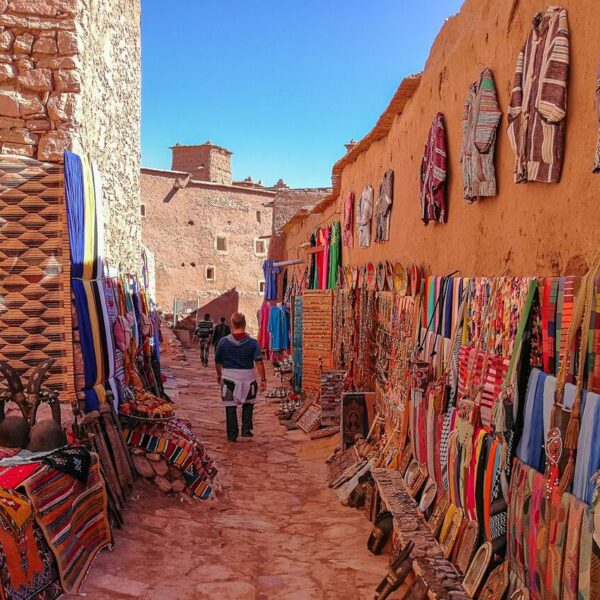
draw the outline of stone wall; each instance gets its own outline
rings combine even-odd
[[[139,272],[141,244],[140,197],[141,56],[140,0],[81,0],[80,30],[83,43],[81,49],[81,92],[75,109],[79,125],[76,139],[81,148],[89,153],[98,166],[103,177],[106,256],[112,265],[125,272]]]
[[[143,169],[141,178],[142,198],[146,216],[142,220],[142,235],[144,244],[154,253],[156,273],[156,299],[159,307],[167,312],[171,311],[174,299],[199,301],[202,315],[206,306],[213,317],[228,316],[236,309],[246,313],[251,331],[256,329],[255,315],[262,303],[262,295],[259,291],[259,282],[263,280],[262,264],[266,257],[255,254],[254,242],[258,237],[270,235],[272,227],[272,210],[262,205],[273,200],[274,192],[266,190],[192,182],[182,189],[174,188],[174,183],[181,175],[173,172]],[[227,252],[216,251],[216,236],[226,237]],[[207,281],[206,266],[215,267],[215,281]],[[257,218],[258,210],[261,214],[260,223]],[[267,251],[269,240],[264,240]]]
[[[104,177],[107,258],[115,265],[125,270],[139,271],[140,237],[139,206],[140,110],[141,61],[140,56],[140,0],[0,0],[0,153],[33,157],[43,161],[61,162],[64,149],[90,153]]]
[[[184,172],[192,174],[192,179],[199,181],[206,181],[226,185],[232,185],[231,157],[232,153],[226,149],[207,142],[206,144],[187,146],[177,145],[172,148],[172,170]]]
[[[597,234],[600,229],[600,175],[591,173],[599,126],[594,104],[598,62],[600,58],[600,13],[595,0],[565,0],[560,4],[568,10],[571,35],[571,59],[565,157],[560,184],[513,184],[514,156],[506,134],[508,105],[517,58],[537,12],[548,4],[537,0],[467,0],[459,14],[447,21],[434,43],[418,89],[401,114],[396,116],[387,137],[375,142],[341,172],[341,194],[325,213],[313,215],[290,231],[286,244],[287,256],[296,258],[298,244],[307,240],[314,229],[339,218],[342,199],[352,190],[358,197],[366,184],[372,185],[376,192],[386,168],[395,169],[395,179],[390,241],[365,248],[342,249],[344,264],[360,264],[385,258],[408,265],[416,261],[430,273],[441,275],[459,269],[463,276],[508,274],[521,275],[578,274],[585,270],[598,250]],[[462,113],[468,88],[484,66],[493,69],[503,117],[498,132],[496,166],[499,194],[469,205],[463,200],[460,158]],[[426,227],[420,222],[419,171],[423,150],[431,122],[438,110],[446,114],[449,160],[448,202],[449,219],[447,224],[431,224]]]

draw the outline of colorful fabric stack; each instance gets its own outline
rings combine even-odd
[[[145,423],[141,424],[124,422],[124,434],[129,446],[142,448],[149,452],[155,452],[160,454],[170,463],[183,471],[188,491],[192,496],[204,499],[209,498],[214,490],[216,485],[217,468],[213,460],[208,454],[199,439],[191,431],[189,422],[181,419],[174,419],[164,423]]]

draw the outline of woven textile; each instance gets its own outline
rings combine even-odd
[[[74,371],[71,329],[68,244],[64,203],[64,181],[61,166],[22,157],[1,156],[0,161],[0,284],[0,360],[7,361],[22,376],[28,376],[31,369],[50,357],[56,360],[45,383],[61,392],[61,402],[74,400]]]
[[[63,595],[55,559],[33,517],[30,505],[26,498],[14,492],[0,491],[0,544],[2,551],[0,555],[0,600],[53,600]]]
[[[99,461],[97,455],[93,455],[87,485],[66,474],[46,466],[42,467],[23,484],[26,493],[34,508],[36,519],[43,532],[46,539],[56,558],[63,588],[67,593],[78,593],[96,555],[111,543],[111,532],[107,516],[107,496],[104,482],[100,473]]]
[[[481,421],[484,427],[491,429],[493,425],[493,417],[494,407],[499,398],[502,385],[507,373],[509,364],[508,358],[493,355],[484,351],[468,347],[461,347],[459,354],[459,367],[458,390],[459,398],[465,397],[480,390],[480,409]]]
[[[562,165],[567,106],[567,88],[569,65],[569,30],[566,10],[555,6],[551,6],[535,16],[532,27],[518,58],[508,113],[508,137],[515,155],[514,177],[516,183],[535,181],[555,183],[560,180]]]
[[[191,495],[199,498],[206,499],[210,497],[216,485],[217,469],[213,459],[209,456],[201,442],[191,431],[189,423],[181,419],[174,419],[165,423],[150,423],[136,424],[132,422],[124,421],[124,434],[129,446],[144,448],[146,451],[159,453],[170,463],[183,471],[188,490]]]

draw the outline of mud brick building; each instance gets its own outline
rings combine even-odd
[[[269,255],[271,238],[289,217],[308,202],[311,206],[324,198],[327,190],[297,190],[288,188],[281,179],[274,187],[266,187],[251,180],[233,181],[231,170],[231,152],[210,142],[191,146],[175,145],[172,149],[172,170],[141,168],[142,201],[141,208],[143,242],[155,256],[156,302],[166,312],[171,312],[175,301],[185,301],[190,309],[200,307],[200,313],[209,312],[214,320],[238,310],[247,314],[250,330],[255,331],[257,326],[256,314],[262,302],[264,283],[262,264]]]

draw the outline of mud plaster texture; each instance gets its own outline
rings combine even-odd
[[[371,555],[365,548],[371,525],[360,511],[342,506],[327,485],[325,460],[335,443],[334,439],[311,441],[300,431],[287,432],[273,415],[276,405],[262,400],[255,407],[254,438],[229,445],[225,440],[224,417],[212,366],[204,370],[199,364],[197,352],[188,353],[189,364],[170,365],[180,385],[178,403],[180,414],[189,416],[196,431],[217,461],[223,490],[213,501],[186,501],[161,495],[152,484],[139,482],[125,514],[125,528],[116,532],[114,551],[102,553],[94,565],[82,591],[92,600],[163,599],[268,600],[371,599],[376,586],[386,572],[388,557]]]
[[[598,123],[594,104],[598,62],[600,58],[600,14],[596,0],[564,0],[560,4],[568,10],[571,38],[571,59],[565,154],[561,183],[557,184],[513,184],[514,156],[506,134],[507,120],[506,116],[517,58],[537,12],[544,9],[548,3],[540,0],[467,0],[458,15],[448,19],[434,43],[418,90],[408,102],[402,115],[397,116],[387,137],[374,144],[343,170],[340,197],[326,213],[312,216],[288,234],[285,255],[289,258],[304,257],[297,245],[307,240],[314,229],[339,218],[340,202],[352,190],[358,199],[365,184],[373,185],[376,193],[385,170],[391,167],[395,172],[394,201],[389,242],[364,249],[343,249],[343,264],[362,264],[383,258],[409,265],[415,261],[429,273],[440,275],[459,269],[464,276],[501,274],[528,275],[577,274],[584,272],[598,250],[597,236],[600,224],[600,176],[591,172],[598,133]],[[496,161],[499,194],[469,206],[462,197],[462,176],[460,167],[461,125],[464,101],[469,87],[484,67],[492,67],[503,114],[498,134]],[[446,116],[450,167],[448,187],[449,219],[447,224],[431,224],[425,227],[420,220],[419,171],[424,145],[432,119],[439,110]]]

